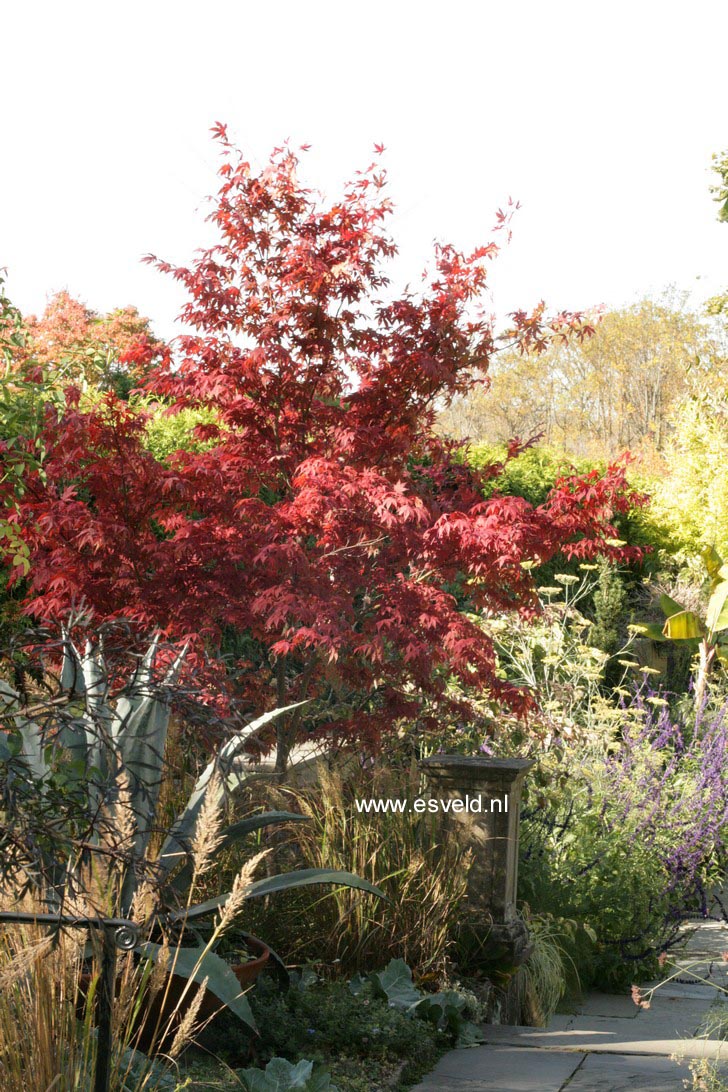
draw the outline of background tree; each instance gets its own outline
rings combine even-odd
[[[687,308],[686,298],[668,294],[660,300],[645,299],[630,307],[604,314],[593,336],[578,343],[554,344],[537,358],[512,352],[498,358],[492,370],[490,389],[457,400],[441,418],[441,427],[448,435],[490,442],[503,441],[514,435],[529,437],[540,434],[544,443],[561,449],[574,456],[609,458],[625,450],[663,450],[672,428],[671,418],[685,393],[710,377],[727,373],[719,342],[703,319]]]
[[[149,370],[159,345],[151,330],[149,320],[141,316],[134,306],[119,308],[102,315],[72,297],[64,290],[51,297],[42,315],[38,317],[32,315],[24,319],[24,344],[21,359],[30,359],[42,366],[52,366],[56,371],[59,385],[74,383],[104,389],[114,389],[125,398],[134,386],[139,386]]]

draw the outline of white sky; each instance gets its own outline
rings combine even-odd
[[[718,225],[709,192],[711,154],[728,146],[725,76],[728,6],[723,0],[601,2],[558,0],[448,0],[429,5],[423,0],[310,0],[303,2],[248,0],[43,2],[0,0],[2,138],[0,142],[0,266],[8,267],[8,294],[25,312],[42,310],[47,295],[64,287],[99,311],[135,303],[161,334],[170,334],[183,297],[174,283],[138,261],[146,251],[184,263],[207,238],[204,197],[217,189],[218,153],[207,130],[220,119],[255,163],[286,138],[314,145],[302,163],[305,180],[334,198],[343,180],[370,161],[373,142],[384,142],[391,192],[398,211],[392,227],[401,251],[397,273],[416,278],[436,237],[468,248],[488,239],[495,211],[511,195],[522,202],[511,246],[491,270],[498,310],[534,305],[542,297],[555,309],[623,303],[673,282],[704,297],[728,286],[728,225]]]

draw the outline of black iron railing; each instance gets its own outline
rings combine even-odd
[[[97,997],[97,1048],[93,1092],[109,1092],[112,1051],[112,1018],[116,973],[116,950],[129,951],[138,944],[138,926],[130,920],[119,918],[86,917],[18,912],[0,912],[0,925],[29,924],[60,928],[89,928],[99,931],[101,942],[101,971]]]

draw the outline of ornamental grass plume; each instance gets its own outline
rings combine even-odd
[[[8,1092],[92,1092],[98,1042],[94,1012],[98,983],[98,970],[89,970],[84,951],[86,938],[83,930],[68,930],[51,934],[41,926],[25,924],[4,925],[0,933],[0,1089]],[[148,1057],[135,1048],[140,1033],[138,1014],[148,964],[135,962],[128,952],[119,982],[120,988],[113,1015],[114,1023],[110,1092],[170,1092],[178,1084],[169,1064]],[[4,898],[2,906],[37,914],[45,908],[28,895],[20,900]],[[183,1027],[187,1043],[195,1030],[188,1021]],[[177,1051],[184,1046],[181,1023]]]
[[[376,764],[345,775],[339,770],[319,769],[315,787],[267,791],[273,793],[273,802],[289,808],[292,803],[310,821],[289,826],[288,852],[305,867],[344,868],[373,882],[387,894],[389,900],[376,901],[366,893],[338,888],[312,905],[302,891],[277,902],[274,915],[258,904],[254,928],[275,943],[283,943],[297,962],[336,963],[340,974],[364,972],[390,958],[402,957],[418,976],[435,980],[447,970],[462,920],[471,854],[452,841],[445,842],[437,833],[435,816],[358,811],[354,800],[369,797],[387,798],[418,795],[421,789],[417,776],[403,773],[400,779],[389,769]]]
[[[214,854],[222,843],[223,813],[221,802],[221,780],[219,772],[215,772],[210,781],[210,787],[204,798],[197,820],[191,844],[191,854],[193,869],[193,878],[190,887],[190,893],[198,880],[210,871],[214,863]]]
[[[241,912],[249,894],[255,872],[260,862],[270,854],[271,850],[262,850],[246,862],[236,875],[229,895],[225,903],[215,930],[215,935],[220,936],[229,928]]]
[[[176,1059],[189,1044],[199,1027],[199,1016],[201,1007],[207,988],[208,978],[204,978],[196,993],[183,1015],[175,1032],[168,1054],[170,1058]]]

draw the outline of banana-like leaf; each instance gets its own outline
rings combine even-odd
[[[661,594],[659,601],[660,607],[664,615],[668,618],[676,614],[684,612],[685,608],[680,604],[666,594]]]
[[[702,637],[703,627],[700,619],[694,611],[683,610],[670,616],[666,620],[663,630],[664,635],[671,640],[693,640]]]
[[[253,1014],[237,978],[228,963],[213,952],[205,952],[203,947],[191,948],[180,947],[173,950],[167,949],[166,954],[171,969],[177,975],[200,984],[207,978],[207,989],[254,1031],[257,1030]],[[157,944],[146,942],[135,949],[140,955],[157,961],[162,948]],[[193,994],[190,990],[190,1001]]]
[[[213,760],[207,766],[198,780],[185,808],[175,822],[171,831],[162,848],[157,863],[158,875],[162,878],[181,862],[187,853],[195,828],[198,816],[206,797],[210,783],[217,772],[218,776],[216,782],[219,807],[223,805],[228,786],[232,779],[234,789],[243,784],[244,776],[233,771],[233,763],[249,738],[267,724],[284,714],[306,703],[298,702],[291,705],[278,708],[264,714],[249,724],[224,745]]]
[[[246,898],[260,897],[296,888],[318,884],[331,884],[359,889],[385,899],[388,898],[379,888],[352,873],[341,870],[312,868],[284,873],[253,882],[250,886]],[[224,907],[230,896],[229,892],[205,902],[169,915],[168,920],[172,922],[184,920],[191,920],[206,916]]]
[[[708,546],[701,551],[701,557],[705,565],[709,578],[714,582],[719,576],[721,567],[723,566],[723,560],[717,552],[712,546]]]
[[[723,580],[716,585],[708,604],[706,616],[706,626],[709,632],[714,635],[728,629],[728,581]]]

